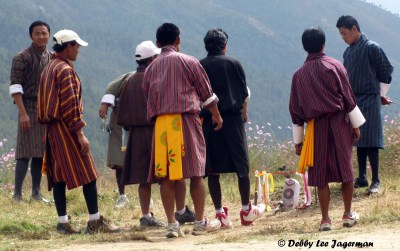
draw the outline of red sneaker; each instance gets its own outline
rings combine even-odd
[[[247,211],[247,212],[242,209],[240,212],[241,224],[244,225],[250,225],[258,218],[264,213],[266,207],[265,204],[261,204],[257,206],[255,206],[250,203],[249,206],[249,211]]]
[[[230,219],[229,218],[228,209],[227,207],[223,207],[224,213],[220,213],[222,212],[216,214],[216,218],[221,222],[221,228],[230,228],[232,225],[232,223]]]

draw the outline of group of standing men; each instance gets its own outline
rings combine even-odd
[[[222,206],[221,189],[218,178],[220,173],[237,172],[242,203],[239,213],[242,225],[249,225],[264,212],[265,207],[252,205],[250,201],[250,183],[248,158],[244,124],[247,120],[247,105],[249,94],[243,69],[238,61],[225,55],[228,36],[222,29],[209,30],[204,40],[208,55],[201,63],[195,58],[180,52],[180,32],[178,27],[171,23],[164,23],[156,31],[158,49],[150,40],[137,45],[135,56],[138,66],[137,70],[126,74],[109,86],[109,92],[103,98],[99,113],[100,117],[105,118],[109,106],[114,106],[116,122],[129,132],[124,162],[114,163],[108,162],[109,166],[117,168],[117,180],[121,196],[125,184],[139,184],[139,195],[142,212],[140,225],[146,227],[165,227],[165,224],[155,219],[149,208],[152,183],[158,182],[168,223],[167,237],[171,238],[184,235],[179,225],[193,221],[193,234],[197,235],[231,226],[227,207]],[[38,120],[37,126],[41,127],[39,139],[44,138],[46,143],[37,140],[43,151],[37,155],[40,162],[36,170],[47,172],[48,190],[52,190],[59,220],[56,231],[66,234],[78,233],[70,223],[66,208],[66,188],[71,189],[82,186],[89,213],[87,232],[117,232],[120,228],[112,226],[98,211],[96,180],[98,175],[90,150],[90,145],[83,131],[84,126],[81,83],[72,63],[76,60],[80,47],[89,45],[72,30],[61,30],[54,34],[54,54],[45,48],[50,35],[50,28],[45,22],[37,21],[31,25],[32,50],[36,53],[28,56],[38,61],[45,60],[44,55],[49,55],[45,64],[37,63],[36,75],[28,84],[25,74],[33,63],[22,60],[25,65],[19,67],[20,80],[13,77],[18,69],[13,62],[10,92],[18,104],[26,89],[31,88],[35,106],[29,117],[20,109],[19,131],[27,131],[25,117]],[[208,220],[204,217],[205,195],[204,178],[207,174],[213,178],[209,185],[216,212],[216,220]],[[185,179],[190,179],[190,193],[193,200],[194,213],[185,205],[186,187]],[[43,31],[38,37],[42,47],[36,45],[36,29]],[[20,200],[23,194],[16,189],[14,198]],[[213,148],[215,144],[233,146],[229,148]],[[14,56],[14,61],[19,60],[23,52]],[[227,122],[222,127],[223,119]],[[206,144],[208,155],[206,160]],[[116,99],[114,92],[119,94]]]
[[[113,107],[110,140],[112,135],[122,138],[120,126],[129,132],[124,158],[120,147],[109,150],[108,166],[116,169],[116,176],[120,194],[119,205],[127,201],[123,186],[130,184],[139,184],[139,196],[142,213],[140,225],[146,227],[165,227],[165,223],[156,220],[150,210],[151,184],[158,182],[168,224],[167,237],[171,238],[184,235],[179,225],[193,221],[193,234],[203,234],[221,228],[229,228],[232,224],[229,218],[228,208],[223,206],[219,177],[221,173],[233,172],[237,174],[242,207],[239,212],[242,225],[249,225],[264,213],[265,205],[254,206],[250,202],[250,185],[248,153],[244,125],[247,120],[247,103],[250,97],[243,68],[237,59],[226,56],[228,34],[220,28],[207,31],[204,41],[208,56],[202,60],[180,53],[180,30],[173,23],[164,23],[156,30],[157,47],[150,41],[144,41],[137,46],[135,53],[137,69],[116,79],[109,85],[99,110],[99,116],[105,120],[108,107]],[[355,188],[368,186],[366,175],[366,160],[368,155],[373,171],[372,183],[368,192],[379,193],[380,185],[378,174],[379,158],[378,149],[383,147],[381,104],[391,104],[386,95],[393,69],[381,47],[362,34],[356,20],[350,16],[342,16],[336,25],[348,46],[344,55],[344,65],[324,54],[325,36],[321,29],[306,29],[302,38],[304,49],[309,53],[305,64],[294,74],[289,107],[292,117],[296,153],[300,155],[304,136],[303,124],[314,120],[315,147],[314,164],[310,171],[309,185],[317,186],[322,214],[320,230],[331,230],[331,221],[328,215],[329,201],[329,182],[342,182],[344,206],[343,226],[354,226],[359,214],[351,211],[354,178],[351,157],[352,144],[357,143],[359,176],[354,184]],[[22,200],[22,184],[31,159],[32,187],[32,199],[43,200],[39,191],[42,166],[47,175],[49,190],[53,189],[53,195],[59,219],[56,231],[66,234],[78,233],[71,224],[66,208],[65,190],[82,186],[89,214],[87,232],[118,232],[120,228],[112,226],[98,211],[96,182],[98,174],[90,152],[90,144],[83,132],[84,127],[81,83],[72,63],[77,57],[79,47],[89,45],[72,30],[61,30],[54,34],[53,54],[46,47],[50,34],[50,25],[37,20],[28,28],[33,45],[14,56],[11,72],[10,92],[19,111],[14,199]],[[208,220],[204,217],[205,195],[204,175],[208,177],[208,186],[216,212],[216,220]],[[190,194],[193,201],[194,213],[185,204],[186,186],[185,179],[190,179]],[[109,160],[116,154],[120,156],[118,161]]]
[[[247,120],[247,105],[249,94],[242,66],[238,61],[225,55],[228,36],[221,28],[207,31],[204,41],[208,56],[200,62],[193,57],[180,53],[180,32],[178,27],[171,23],[165,23],[158,28],[156,36],[159,49],[150,41],[143,42],[136,47],[135,57],[139,66],[135,72],[127,73],[112,81],[108,86],[99,108],[99,116],[104,119],[107,113],[108,106],[113,106],[113,111],[110,120],[109,144],[113,137],[120,141],[119,145],[109,145],[109,153],[120,148],[122,142],[121,133],[112,134],[114,130],[120,131],[119,125],[129,132],[122,174],[117,180],[118,185],[139,184],[139,195],[142,211],[141,226],[163,226],[149,211],[149,206],[151,191],[151,183],[159,181],[161,196],[168,222],[167,238],[177,237],[183,235],[179,225],[188,222],[194,222],[193,234],[200,234],[221,228],[227,228],[231,226],[227,207],[223,207],[219,177],[219,173],[237,172],[239,181],[239,189],[242,199],[242,208],[239,212],[242,225],[249,225],[262,214],[265,208],[261,206],[255,206],[250,203],[250,183],[248,158],[244,124]],[[205,192],[203,178],[206,174],[209,178],[210,193],[216,209],[216,221],[205,221],[204,214]],[[185,204],[186,184],[184,179],[190,179],[190,192],[194,206],[194,213]],[[109,157],[108,162],[110,168],[113,164]]]

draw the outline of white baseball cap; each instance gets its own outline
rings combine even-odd
[[[88,44],[88,43],[80,38],[77,33],[71,30],[63,29],[65,30],[61,30],[54,34],[53,38],[55,39],[56,44],[61,44],[66,42],[75,41],[80,45],[83,46],[87,46]]]
[[[152,41],[148,40],[141,43],[136,47],[135,56],[136,60],[140,60],[148,58],[161,53],[161,49],[156,47],[154,43]]]

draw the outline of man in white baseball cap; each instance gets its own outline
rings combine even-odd
[[[160,48],[157,48],[153,42],[148,40],[141,43],[136,47],[135,56],[136,60],[140,60],[144,59],[160,54],[161,50]]]
[[[88,43],[80,38],[77,33],[71,30],[63,29],[65,30],[61,30],[54,34],[53,39],[54,40],[56,44],[60,44],[60,45],[67,42],[75,41],[81,46],[87,46],[88,44]]]
[[[55,44],[53,46],[54,54],[42,73],[38,90],[38,121],[46,126],[46,145],[44,161],[48,182],[48,189],[52,190],[58,217],[57,232],[66,235],[80,233],[70,223],[67,211],[66,189],[70,190],[82,186],[85,200],[89,215],[89,220],[87,224],[86,233],[92,234],[99,232],[112,233],[119,232],[121,228],[111,225],[110,221],[100,214],[98,204],[98,195],[96,183],[98,174],[90,149],[90,144],[84,133],[85,122],[83,118],[82,90],[80,80],[71,61],[76,61],[80,46],[87,46],[86,42],[80,39],[75,32],[68,30],[61,30],[54,35]]]

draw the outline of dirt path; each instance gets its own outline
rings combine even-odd
[[[211,250],[215,251],[224,250],[278,250],[278,251],[291,250],[360,250],[361,247],[350,247],[351,244],[357,242],[366,245],[372,245],[362,247],[361,249],[376,250],[400,250],[400,223],[388,227],[382,228],[377,228],[373,230],[368,230],[354,227],[352,231],[334,230],[326,233],[315,233],[311,235],[297,235],[287,236],[275,235],[263,237],[259,237],[254,240],[234,242],[219,241],[217,240],[228,236],[230,231],[235,231],[235,229],[227,230],[223,230],[204,236],[197,237],[189,235],[183,238],[178,238],[170,240],[163,237],[160,232],[158,237],[145,238],[148,240],[126,242],[78,245],[74,245],[53,250],[75,251],[78,250],[116,250],[120,251],[135,250],[173,250],[177,251],[202,250]],[[283,247],[278,246],[278,240],[284,240],[285,243]],[[324,248],[322,244],[328,245]],[[343,245],[349,245],[345,248]],[[319,247],[315,246],[319,243]],[[336,242],[336,246],[332,247],[333,246]],[[311,248],[308,247],[312,244]]]

